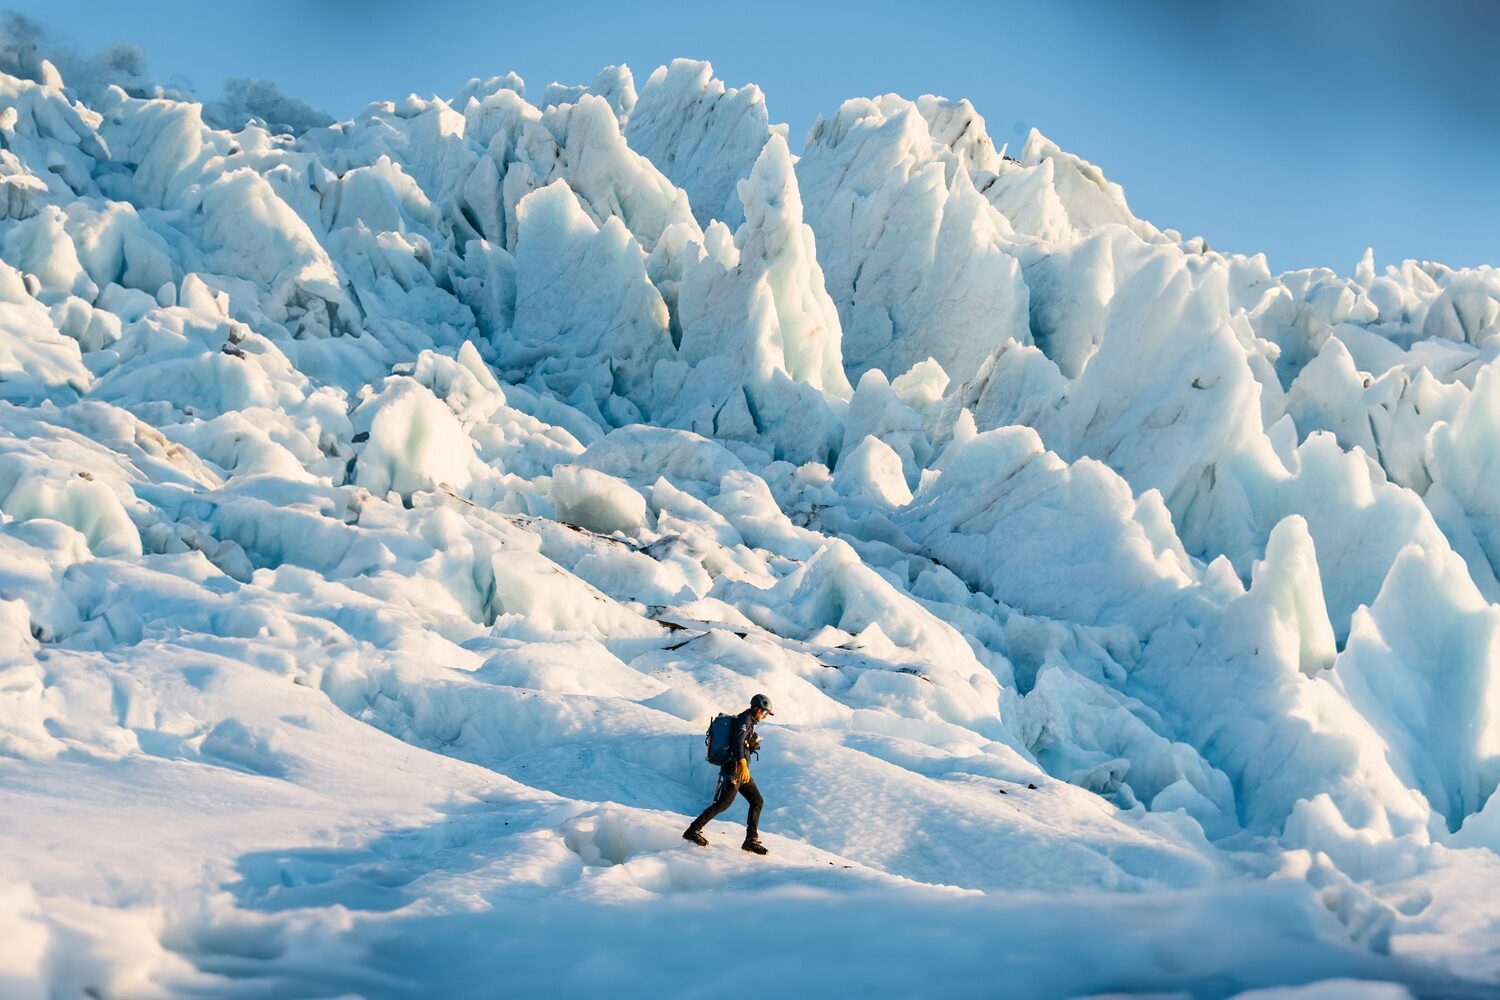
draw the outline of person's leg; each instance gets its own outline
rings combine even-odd
[[[714,800],[704,812],[697,817],[689,827],[689,831],[696,832],[701,831],[707,823],[730,807],[736,796],[738,789],[737,783],[728,775],[720,775],[718,792]]]
[[[745,798],[749,806],[747,821],[747,830],[746,841],[752,841],[758,840],[758,824],[764,802],[763,798],[753,778],[739,787],[739,791]]]

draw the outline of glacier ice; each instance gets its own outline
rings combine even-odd
[[[659,954],[733,898],[750,953],[811,968],[809,982],[880,995],[969,993],[995,971],[977,942],[1024,966],[1038,997],[1130,990],[1205,996],[1481,995],[1498,982],[1500,521],[1493,442],[1500,424],[1500,276],[1417,261],[1282,273],[1137,218],[1103,171],[1033,132],[1017,158],[996,147],[969,101],[890,95],[850,100],[813,124],[799,156],[757,86],[728,87],[705,61],[677,60],[644,78],[612,65],[588,83],[531,90],[515,75],[471,80],[453,96],[382,101],[339,123],[254,80],[215,104],[16,58],[0,76],[0,784],[0,992],[21,996],[444,992],[461,995],[504,962],[519,984],[584,991],[606,966],[647,994],[681,994],[708,966]],[[755,769],[767,796],[768,860],[685,847],[677,833],[713,787],[699,744],[706,719],[763,691],[779,706]],[[598,942],[598,963],[560,960],[581,927]]]

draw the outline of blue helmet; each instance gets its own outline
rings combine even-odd
[[[757,694],[752,699],[750,704],[752,709],[764,710],[767,715],[774,715],[771,706],[770,698],[763,694]]]

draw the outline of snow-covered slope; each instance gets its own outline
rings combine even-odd
[[[1099,169],[1034,134],[1017,160],[995,150],[974,107],[934,97],[855,99],[812,126],[799,159],[755,87],[727,88],[706,64],[678,61],[637,86],[623,66],[529,104],[517,77],[473,81],[455,98],[376,103],[350,123],[216,131],[198,105],[109,91],[85,105],[45,63],[37,81],[0,76],[0,993],[6,996],[707,994],[754,960],[792,994],[1072,996],[1119,990],[1226,996],[1259,987],[1323,983],[1285,996],[1486,995],[1500,977],[1500,466],[1500,271],[1421,264],[1282,274],[1137,219]],[[702,728],[762,691],[776,703],[759,762],[769,858],[741,854],[730,823],[715,823],[706,852],[678,838],[713,790]]]

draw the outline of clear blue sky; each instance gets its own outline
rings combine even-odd
[[[708,58],[728,84],[759,83],[774,119],[790,123],[795,145],[814,119],[850,97],[891,91],[969,97],[987,119],[994,140],[1019,145],[1032,125],[1122,183],[1136,213],[1230,251],[1267,253],[1273,270],[1324,264],[1347,274],[1367,244],[1382,265],[1409,256],[1462,265],[1500,262],[1500,71],[1500,4],[1481,0],[1268,0],[1231,3],[1059,1],[1050,3],[866,2],[853,4],[756,0],[734,4],[578,1],[522,4],[468,0],[273,0],[187,3],[182,0],[1,0],[89,53],[115,41],[141,47],[158,82],[190,82],[203,97],[217,96],[224,77],[260,76],[338,117],[349,117],[370,100],[455,92],[468,78],[518,71],[537,95],[548,81],[586,82],[605,64],[627,62],[641,85],[651,68],[676,56]]]

